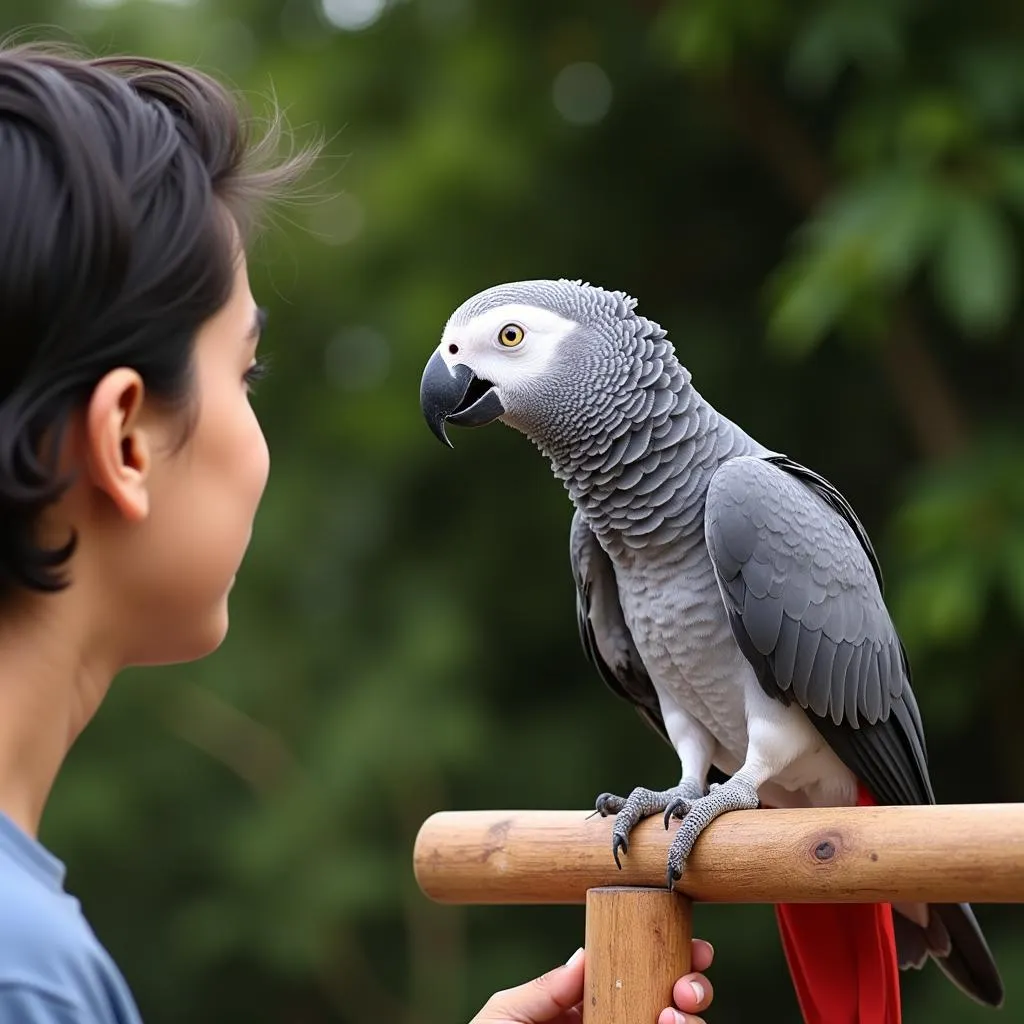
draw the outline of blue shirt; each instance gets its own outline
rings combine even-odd
[[[88,924],[76,899],[64,891],[65,865],[0,812],[0,1024],[141,1024],[141,1019],[124,978]]]

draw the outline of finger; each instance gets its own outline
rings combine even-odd
[[[714,959],[714,949],[711,943],[700,939],[693,939],[691,945],[691,965],[694,971],[703,972],[709,969]]]
[[[693,973],[680,978],[673,987],[673,1000],[679,1009],[688,1013],[698,1013],[708,1008],[713,1000],[713,988],[707,978],[703,974]]]
[[[584,954],[580,948],[566,964],[520,986],[499,992],[491,997],[474,1020],[472,1024],[550,1024],[562,1020],[572,1020],[571,1012],[581,1002],[583,994]]]
[[[657,1024],[705,1024],[704,1018],[683,1013],[678,1010],[670,1008],[665,1008],[659,1016]]]

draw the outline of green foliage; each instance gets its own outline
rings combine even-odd
[[[864,2],[849,1],[824,3],[811,10],[803,22],[797,26],[791,39],[787,80],[796,90],[821,96],[834,86],[844,72],[853,69],[871,78],[884,78],[897,72],[906,59],[902,21],[910,4],[883,0]]]
[[[992,605],[1002,602],[1010,614],[1024,623],[1024,445],[1019,436],[980,440],[963,458],[921,474],[893,518],[893,538],[899,554],[900,584],[894,603],[906,643],[923,649],[973,643]]]
[[[907,0],[672,0],[659,4],[391,0],[359,31],[330,24],[376,8],[372,1],[258,0],[7,0],[2,26],[51,25],[92,47],[187,60],[229,76],[254,102],[273,91],[302,136],[321,127],[331,142],[311,198],[284,209],[250,258],[255,292],[272,310],[266,341],[274,371],[256,397],[274,464],[250,555],[234,592],[232,633],[221,651],[201,664],[127,675],[73,752],[46,819],[44,838],[69,864],[69,882],[127,974],[150,1024],[182,1020],[448,1023],[468,1019],[488,994],[562,961],[583,938],[578,909],[435,907],[418,894],[409,865],[417,825],[437,808],[587,806],[598,792],[673,781],[676,759],[587,669],[577,643],[566,547],[569,504],[535,451],[511,431],[458,432],[454,454],[436,445],[417,413],[418,376],[450,311],[472,291],[504,279],[567,275],[626,289],[668,330],[703,394],[762,440],[818,468],[838,484],[862,514],[881,551],[893,611],[910,651],[940,800],[1022,798],[1024,689],[1024,456],[1020,282],[1024,181],[1024,46],[1016,7],[1004,0],[938,7]],[[796,1016],[768,907],[699,907],[697,923],[717,947],[715,1021]],[[907,1020],[987,1021],[932,968],[906,978]],[[581,124],[558,107],[554,81],[571,64],[597,64],[612,85],[608,112]],[[1020,1013],[1024,946],[1007,912],[978,909],[1009,983],[1009,1014]]]

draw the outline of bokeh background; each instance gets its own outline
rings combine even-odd
[[[329,145],[303,200],[281,209],[252,255],[254,288],[272,312],[265,342],[274,370],[255,397],[274,454],[271,481],[233,601],[233,631],[220,652],[197,665],[127,674],[71,756],[45,821],[43,837],[68,864],[70,885],[127,975],[149,1024],[183,1021],[442,1024],[469,1019],[489,993],[561,963],[583,939],[581,908],[437,908],[420,896],[411,873],[411,846],[420,821],[438,808],[588,807],[597,792],[675,781],[676,759],[590,671],[577,644],[566,540],[571,507],[533,447],[507,429],[457,433],[454,453],[435,442],[418,414],[418,376],[450,311],[472,292],[506,279],[570,275],[632,292],[646,315],[665,325],[704,396],[758,437],[833,478],[860,511],[883,557],[892,608],[911,655],[942,802],[1024,798],[1024,467],[1022,303],[1024,222],[1024,8],[1014,0],[933,5],[915,0],[652,0],[598,4],[581,0],[3,0],[0,25],[106,52],[132,51],[199,64],[245,91],[257,116],[276,95],[301,141],[323,132]],[[770,907],[699,907],[696,930],[716,942],[716,1022],[797,1019]],[[1024,938],[1017,909],[978,908],[1008,984],[1007,1021],[1024,1017]],[[908,1021],[989,1021],[931,969],[904,978]]]

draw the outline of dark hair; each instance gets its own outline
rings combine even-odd
[[[308,167],[315,153],[311,147],[280,161],[275,159],[281,123],[276,112],[261,137],[254,138],[237,102],[217,81],[195,70],[141,57],[86,58],[52,48],[21,46],[0,51],[0,487],[0,599],[23,587],[46,592],[65,587],[64,564],[74,551],[75,537],[57,549],[42,547],[36,535],[40,511],[58,498],[69,481],[58,473],[57,455],[68,424],[106,372],[123,365],[137,370],[149,394],[173,407],[189,405],[193,344],[197,329],[226,303],[232,289],[239,243],[246,245],[262,201],[276,196]]]

